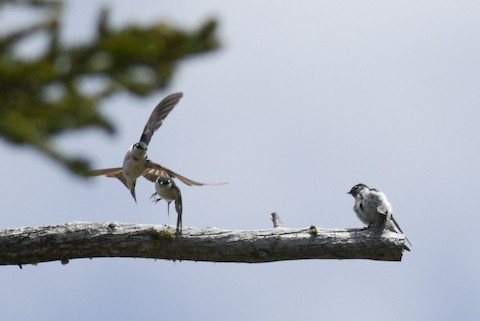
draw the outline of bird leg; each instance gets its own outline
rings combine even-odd
[[[153,199],[152,202],[156,202],[154,203],[156,204],[161,200],[163,199],[161,197],[154,199],[153,198],[158,195],[156,194],[158,193],[153,193],[150,198],[151,199]]]

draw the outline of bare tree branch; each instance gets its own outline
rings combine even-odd
[[[149,225],[112,222],[95,223],[89,222],[73,222],[68,224],[0,230],[0,265],[20,265],[60,260],[64,264],[74,258],[115,257],[125,257],[220,262],[234,262],[257,263],[305,259],[366,259],[392,261],[401,261],[405,239],[404,235],[367,229],[321,228],[312,227],[303,229],[279,228],[260,230],[229,230],[214,228],[184,228],[181,236],[176,237],[174,227],[163,225]]]

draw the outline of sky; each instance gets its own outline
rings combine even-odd
[[[0,272],[2,319],[9,320],[230,320],[290,320],[294,319],[357,320],[476,320],[480,313],[479,242],[474,229],[480,222],[476,205],[480,188],[480,38],[479,1],[302,1],[285,3],[257,0],[234,1],[74,1],[67,1],[63,23],[65,39],[73,44],[91,39],[100,7],[109,3],[113,25],[144,24],[165,21],[183,28],[194,28],[210,17],[217,18],[222,48],[213,53],[181,62],[169,89],[143,99],[121,94],[105,101],[101,109],[119,129],[114,137],[97,130],[74,132],[58,139],[57,145],[73,154],[86,155],[96,168],[120,166],[127,149],[137,141],[152,109],[164,96],[180,90],[185,94],[149,144],[149,158],[193,179],[208,182],[228,181],[228,186],[192,187],[181,185],[184,206],[183,227],[215,227],[229,229],[262,229],[272,227],[269,214],[277,210],[286,227],[363,227],[353,212],[353,198],[346,194],[353,185],[361,182],[385,192],[393,206],[396,218],[414,247],[398,262],[358,260],[307,260],[257,264],[176,262],[129,258],[77,259],[64,266],[59,262],[42,263],[35,266],[2,266]],[[167,204],[148,201],[155,186],[146,180],[137,181],[137,205],[119,181],[101,176],[90,180],[75,177],[37,152],[0,141],[2,227],[17,227],[61,224],[74,221],[117,222],[175,225],[176,215],[167,216]],[[12,14],[0,14],[1,23],[20,21]]]

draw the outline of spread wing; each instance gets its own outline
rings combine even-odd
[[[148,145],[155,131],[162,125],[163,121],[173,109],[182,97],[183,93],[179,92],[170,95],[165,98],[155,107],[150,116],[146,124],[141,137],[140,142],[144,142],[147,146]]]
[[[116,177],[117,172],[118,173],[120,173],[124,170],[123,169],[122,167],[119,167],[115,168],[109,168],[93,170],[87,172],[87,175],[90,176],[96,176],[105,175],[108,177]]]
[[[158,176],[162,176],[170,178],[177,178],[185,184],[191,186],[215,185],[221,185],[226,183],[211,184],[195,181],[177,173],[167,168],[153,162],[149,161],[147,165],[147,169],[141,174],[146,178],[154,183]]]
[[[126,183],[126,181],[123,175],[123,169],[122,167],[118,167],[116,168],[110,168],[102,169],[92,170],[88,172],[87,173],[88,176],[97,176],[104,175],[108,177],[114,177],[118,179],[128,188],[129,188]]]

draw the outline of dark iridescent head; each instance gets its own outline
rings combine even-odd
[[[172,187],[176,186],[175,182],[170,178],[162,176],[159,176],[157,179],[157,183],[164,186],[172,186]]]
[[[351,190],[346,194],[349,194],[355,197],[364,189],[369,189],[369,187],[367,185],[360,183],[351,188]]]

